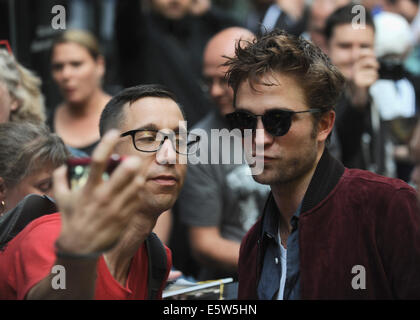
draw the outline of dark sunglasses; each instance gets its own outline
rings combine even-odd
[[[272,109],[267,111],[262,115],[256,115],[248,111],[244,110],[239,110],[232,113],[227,114],[226,118],[232,130],[233,129],[240,129],[242,132],[246,129],[255,130],[257,126],[258,117],[261,117],[263,125],[266,131],[270,134],[274,136],[282,136],[286,134],[289,130],[292,122],[292,118],[294,114],[305,113],[315,113],[324,111],[319,109],[311,109],[303,111],[293,111],[277,109]]]

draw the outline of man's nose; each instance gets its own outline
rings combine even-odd
[[[274,139],[273,136],[266,131],[263,125],[261,117],[258,117],[257,126],[256,125],[255,141],[256,145],[260,146],[264,146],[269,144],[272,143],[273,139]]]
[[[160,164],[176,164],[177,156],[177,154],[175,150],[172,142],[170,138],[167,137],[163,143],[161,147],[157,152],[156,157],[156,161]]]

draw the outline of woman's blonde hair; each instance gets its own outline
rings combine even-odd
[[[87,31],[83,30],[74,29],[70,29],[63,32],[58,35],[54,40],[52,48],[54,50],[55,46],[59,44],[68,43],[75,43],[83,47],[87,50],[95,61],[101,54],[99,43],[95,36],[91,33]]]
[[[7,89],[12,99],[16,99],[19,107],[11,112],[9,121],[30,121],[36,123],[45,123],[45,109],[43,96],[40,90],[41,84],[41,80],[31,71],[27,69],[17,62],[13,56],[3,49],[0,49],[0,81]]]

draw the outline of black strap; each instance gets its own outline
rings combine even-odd
[[[44,215],[54,213],[58,211],[54,200],[45,195],[43,196],[34,194],[30,194],[20,201],[16,207],[7,212],[2,216],[0,218],[0,250],[4,249],[7,243],[12,239],[32,221]]]
[[[152,232],[146,240],[146,245],[148,256],[148,300],[158,300],[158,293],[163,283],[166,279],[167,265],[167,259],[165,247],[155,233]]]

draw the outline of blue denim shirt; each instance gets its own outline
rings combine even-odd
[[[263,267],[260,280],[258,284],[258,295],[259,299],[268,300],[276,299],[280,285],[280,281],[283,270],[282,269],[280,259],[280,246],[278,237],[279,219],[280,214],[273,197],[267,206],[263,222],[263,235],[267,244],[264,259]],[[301,209],[301,203],[291,220],[292,230],[287,241],[287,262],[286,279],[284,291],[284,300],[296,300],[300,299],[300,283],[299,260],[298,226],[298,222]]]

